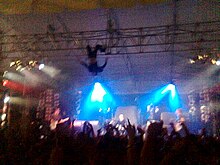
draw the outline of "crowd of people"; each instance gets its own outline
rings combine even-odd
[[[171,132],[168,132],[167,128],[163,126],[163,121],[158,121],[150,124],[147,129],[143,129],[143,127],[132,125],[128,119],[124,127],[125,133],[121,134],[117,127],[110,123],[106,123],[95,132],[92,124],[86,121],[81,127],[74,126],[74,121],[69,118],[63,122],[58,123],[55,129],[51,130],[49,123],[41,120],[31,121],[24,131],[22,123],[16,123],[12,126],[6,127],[0,131],[0,164],[13,165],[24,165],[41,165],[45,164],[54,165],[111,165],[155,165],[159,164],[163,165],[182,164],[216,165],[220,163],[220,141],[219,137],[207,136],[205,128],[198,134],[191,134],[184,122],[181,123],[184,135],[178,133],[172,123],[170,124]]]

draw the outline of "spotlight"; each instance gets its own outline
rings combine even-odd
[[[5,120],[7,115],[4,113],[1,115],[1,120],[4,121]]]
[[[175,96],[176,91],[175,86],[175,85],[171,83],[172,84],[167,85],[165,89],[160,93],[163,94],[164,94],[168,91],[172,92],[171,93],[172,98],[176,97]]]
[[[3,80],[3,86],[6,86],[8,82],[8,80]]]
[[[18,61],[14,61],[10,63],[10,67],[15,67],[16,71],[20,70],[22,68],[22,64],[21,60],[16,60]]]
[[[218,61],[219,61],[220,54],[219,56],[219,54],[215,55],[217,54],[208,53],[210,54],[206,54],[198,55],[194,58],[190,58],[189,61],[190,64],[196,64],[194,63],[205,64],[207,63],[215,65],[220,65]]]
[[[17,60],[15,63],[16,66],[18,66],[22,64],[21,60]]]
[[[31,70],[35,68],[40,69],[38,70],[42,70],[43,69],[45,65],[43,63],[39,63],[39,62],[35,60],[31,60],[27,62],[23,62],[20,60],[16,60],[18,61],[13,61],[10,63],[10,67],[14,67],[16,70],[17,71],[22,71],[26,69]]]
[[[32,67],[34,67],[37,63],[37,61],[32,60],[28,62],[28,65]]]
[[[198,60],[202,60],[203,58],[203,56],[202,55],[198,55]]]
[[[204,54],[203,57],[204,58],[208,58],[210,56],[208,54]]]
[[[37,69],[42,70],[43,69],[45,65],[44,64],[37,61],[32,60],[30,61],[29,61],[28,65],[30,69],[37,68]]]
[[[220,60],[218,60],[217,62],[216,60],[216,65],[219,66],[220,66]]]
[[[18,65],[16,68],[16,71],[19,71],[22,67],[22,65]]]
[[[180,101],[176,87],[173,83],[172,81],[171,83],[164,87],[163,88],[162,92],[161,93],[162,95],[160,96],[165,97],[163,96],[167,95],[170,97],[168,98],[169,106],[170,109],[173,113],[179,106],[180,108]]]
[[[217,60],[215,59],[211,59],[211,62],[214,66],[216,64]]]
[[[169,91],[170,89],[172,98],[176,97],[175,96],[176,91],[175,90],[175,85],[173,84],[169,84],[167,87]]]
[[[34,60],[30,60],[27,64],[26,66],[28,70],[31,70],[37,66],[38,62],[39,61]]]
[[[26,68],[27,67],[24,67],[20,69],[20,72],[24,71]]]
[[[6,76],[8,72],[9,71],[4,71],[3,76],[3,77],[7,77]]]
[[[14,66],[16,63],[17,62],[13,61],[10,63],[10,67]]]
[[[106,92],[103,88],[101,84],[97,82],[96,84],[95,82],[93,93],[92,91],[91,101],[95,101],[102,102],[103,100],[103,98],[106,93]]]
[[[40,69],[38,70],[42,70],[43,69],[45,65],[44,64],[40,64],[38,68]]]
[[[4,99],[4,103],[7,103],[10,99],[9,95],[8,97],[7,95]]]
[[[194,64],[195,62],[195,60],[193,59],[189,59],[190,64]]]

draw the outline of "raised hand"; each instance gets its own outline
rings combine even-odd
[[[143,135],[145,132],[141,127],[142,126],[137,126],[137,130],[139,134]]]
[[[128,134],[129,138],[130,139],[131,139],[135,138],[136,132],[135,126],[133,124],[132,126],[129,120],[129,119],[126,120],[128,120],[128,124],[125,128]]]

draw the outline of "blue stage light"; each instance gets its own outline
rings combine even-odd
[[[166,87],[170,90],[172,98],[174,98],[176,94],[176,90],[175,85],[171,84],[170,84]]]
[[[101,102],[103,101],[103,98],[106,94],[106,92],[100,83],[96,82],[94,86],[94,87],[91,97],[91,101],[94,102],[96,101]]]
[[[165,88],[161,93],[161,94],[165,94],[167,91],[171,92],[171,95],[173,99],[175,97],[176,91],[175,85],[172,84],[168,84]]]
[[[175,85],[173,84],[169,84],[151,92],[146,99],[146,101],[144,105],[144,107],[149,106],[147,105],[153,104],[154,106],[158,105],[158,106],[162,105],[167,107],[169,110],[167,111],[172,111],[172,112],[176,110],[176,109],[180,107],[180,99]]]
[[[177,92],[176,88],[174,84],[169,84],[166,88],[169,92],[170,90],[169,101],[169,106],[172,112],[173,111],[174,111],[178,108],[180,108],[180,99],[178,94],[177,93]]]
[[[83,93],[87,94],[86,95],[81,107],[82,107],[81,113],[79,116],[80,119],[87,120],[98,120],[102,118],[107,118],[108,114],[110,116],[112,112],[113,107],[115,106],[115,102],[112,96],[108,90],[104,87],[104,85],[98,82],[97,82],[92,86],[87,88],[89,89]]]

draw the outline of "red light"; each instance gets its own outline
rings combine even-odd
[[[6,86],[8,82],[8,80],[3,80],[3,86]]]

